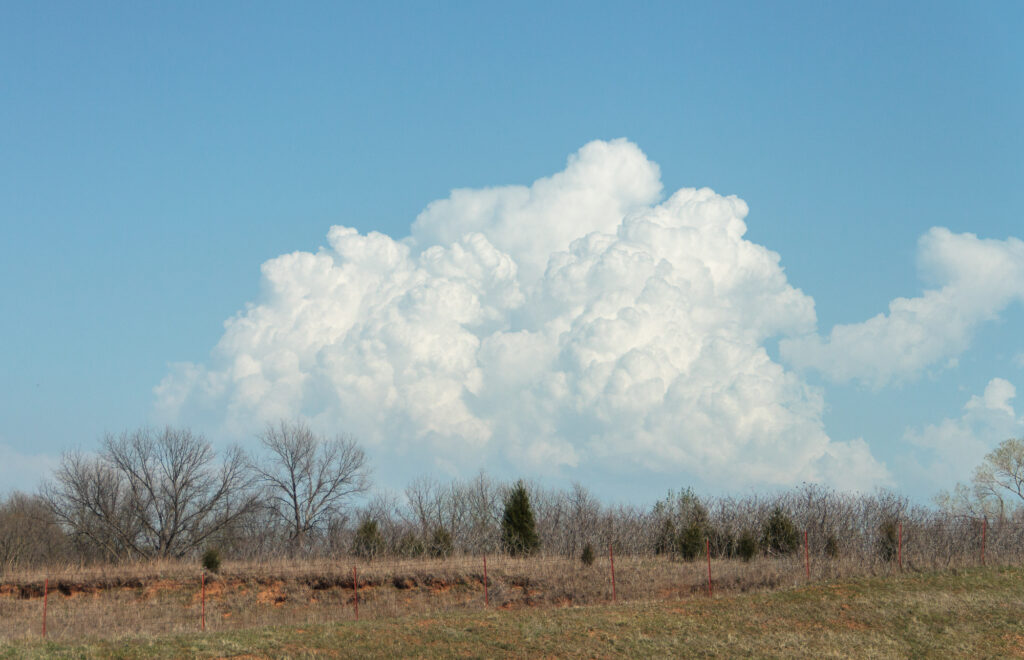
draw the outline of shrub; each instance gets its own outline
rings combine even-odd
[[[675,525],[670,518],[666,518],[662,523],[655,541],[655,554],[673,554],[677,549],[678,541],[676,529]]]
[[[454,548],[451,535],[445,527],[437,527],[433,531],[429,546],[429,552],[432,557],[439,558],[446,558],[454,553]]]
[[[422,556],[425,552],[424,544],[413,533],[405,533],[398,541],[395,547],[395,553],[399,556],[405,558],[414,558]]]
[[[877,544],[877,549],[879,557],[885,561],[894,561],[897,557],[899,540],[898,537],[898,523],[893,520],[887,520],[879,526],[879,536]]]
[[[513,488],[506,499],[502,523],[502,544],[505,550],[512,556],[529,555],[535,552],[540,546],[540,540],[535,529],[535,521],[527,490],[521,479]]]
[[[825,555],[833,559],[839,556],[839,545],[838,541],[834,535],[829,535],[826,540],[824,548]]]
[[[737,546],[737,551],[740,557],[745,561],[750,561],[756,554],[758,550],[758,542],[755,534],[749,530],[744,530],[739,538]]]
[[[352,554],[362,558],[372,558],[381,554],[384,548],[384,543],[375,520],[367,518],[359,526],[353,539]]]
[[[780,507],[776,507],[764,524],[762,532],[762,546],[766,552],[773,554],[789,554],[795,551],[799,546],[799,534],[794,524],[788,515]]]
[[[591,544],[587,543],[584,547],[580,558],[582,563],[587,566],[591,566],[595,560],[595,553]]]
[[[710,550],[713,556],[718,557],[726,557],[730,558],[736,556],[737,552],[737,539],[730,531],[711,527],[709,531],[710,546]]]
[[[202,566],[208,571],[212,573],[218,573],[221,565],[220,551],[214,548],[209,548],[204,553],[202,557]]]

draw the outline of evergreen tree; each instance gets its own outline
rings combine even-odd
[[[396,554],[401,557],[408,558],[421,557],[425,552],[425,545],[413,534],[407,531],[398,541],[395,550]]]
[[[385,545],[382,537],[379,531],[378,524],[374,519],[367,518],[362,521],[357,530],[353,541],[352,550],[353,555],[363,558],[371,559],[383,553]]]
[[[429,552],[432,557],[439,558],[446,558],[454,553],[454,548],[452,538],[447,529],[442,526],[434,529],[429,547]]]
[[[756,554],[758,550],[758,541],[754,533],[749,530],[744,530],[740,536],[738,542],[737,550],[740,557],[745,561],[750,561]]]
[[[678,551],[685,560],[693,560],[703,556],[706,549],[706,540],[715,535],[710,522],[710,518],[706,507],[692,489],[688,487],[675,497],[675,502],[671,503],[673,496],[671,492],[668,501],[675,510],[679,522],[677,544]]]
[[[502,524],[502,546],[511,556],[530,555],[539,548],[540,541],[535,529],[535,521],[525,484],[520,480],[513,488],[506,499]]]
[[[693,560],[698,558],[703,555],[705,550],[706,528],[697,521],[693,521],[680,533],[678,544],[680,553],[685,560]]]
[[[800,543],[799,532],[790,518],[780,507],[776,506],[763,526],[761,545],[767,553],[780,555],[789,554],[797,550]]]

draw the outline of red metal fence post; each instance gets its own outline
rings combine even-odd
[[[808,533],[806,529],[804,534],[805,556],[805,571],[806,577],[809,581],[810,576],[809,569],[809,558],[808,537]]]
[[[359,617],[358,608],[358,584],[357,571],[355,566],[353,566],[353,576],[354,598],[355,619],[358,621]]]
[[[205,570],[201,575],[201,629],[205,631]]]
[[[711,569],[710,546],[710,541],[706,537],[706,551],[707,555],[708,577],[708,592],[709,598],[712,594],[712,586]]]
[[[485,607],[489,607],[488,581],[487,566],[487,562],[486,555],[483,556],[484,576],[484,581],[485,603]]]
[[[616,588],[614,566],[614,559],[613,555],[612,544],[609,544],[609,552],[611,571],[611,576],[613,596],[613,603],[615,603],[617,599],[616,592]]]
[[[42,635],[45,639],[46,635],[47,615],[47,607],[48,585],[48,577],[44,581],[44,602],[42,624]]]

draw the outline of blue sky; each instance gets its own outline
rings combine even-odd
[[[0,307],[0,456],[2,487],[31,489],[65,448],[92,448],[104,432],[164,421],[195,426],[218,442],[247,441],[251,433],[211,411],[221,398],[167,412],[155,390],[181,362],[221,374],[212,350],[224,334],[224,321],[268,301],[260,264],[295,251],[317,253],[334,224],[403,239],[426,206],[454,190],[523,185],[566,169],[566,158],[594,140],[625,138],[660,168],[661,202],[681,187],[706,187],[747,202],[745,240],[779,254],[786,281],[813,301],[813,330],[794,323],[757,341],[776,364],[822,397],[821,410],[800,418],[838,444],[862,438],[889,484],[925,498],[951,478],[967,478],[974,460],[1009,434],[1024,432],[1012,388],[1024,385],[1021,288],[967,312],[958,301],[977,299],[968,286],[940,314],[975,319],[930,358],[884,382],[829,377],[800,349],[787,356],[778,341],[811,330],[826,338],[836,324],[859,324],[887,311],[891,301],[943,285],[919,275],[920,241],[934,226],[998,241],[1012,263],[1018,253],[1006,239],[1022,238],[1024,75],[1024,8],[1018,3],[811,3],[743,3],[534,3],[504,7],[412,3],[369,6],[252,4],[4,3],[0,8]],[[690,443],[671,469],[621,465],[613,439],[629,445],[628,432],[600,401],[572,409],[585,433],[568,441],[577,458],[548,471],[509,460],[501,432],[469,452],[454,439],[433,437],[414,414],[404,418],[399,440],[368,437],[381,482],[395,488],[422,469],[456,473],[482,466],[499,474],[533,473],[558,485],[574,478],[643,501],[692,481],[710,491],[723,486]],[[798,462],[821,438],[790,448],[783,432],[776,440],[779,457]],[[327,388],[295,402],[294,415],[323,409]],[[346,402],[320,421],[326,431],[345,426],[343,411],[360,402]],[[739,442],[721,460],[763,461]],[[776,484],[752,467],[746,484]],[[565,406],[551,427],[566,433]],[[823,477],[809,468],[784,479]],[[775,401],[791,411],[799,400]]]

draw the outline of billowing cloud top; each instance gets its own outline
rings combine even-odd
[[[1024,436],[1024,416],[1018,416],[1012,404],[1016,396],[1016,387],[1008,380],[996,377],[990,380],[981,396],[973,395],[964,406],[960,417],[948,417],[937,423],[907,430],[903,438],[917,451],[905,458],[907,477],[925,485],[933,492],[942,489],[949,489],[954,482],[968,480],[973,469],[981,463],[985,455],[998,443],[1009,438]]]
[[[862,323],[836,325],[826,340],[815,334],[780,341],[780,351],[785,359],[795,366],[816,368],[834,381],[854,380],[876,387],[914,376],[933,364],[952,361],[968,347],[975,328],[981,323],[995,318],[1014,301],[1024,301],[1024,242],[1012,237],[1004,240],[980,239],[974,234],[954,234],[945,228],[935,227],[921,237],[918,248],[919,269],[926,278],[939,285],[915,298],[897,298],[890,303],[888,315],[880,314]]]
[[[573,466],[630,464],[636,468],[742,480],[746,484],[788,484],[803,480],[826,480],[839,487],[867,487],[888,478],[863,441],[835,442],[822,430],[822,393],[770,358],[763,345],[773,337],[806,337],[815,327],[814,301],[788,283],[775,252],[745,240],[747,206],[741,199],[704,189],[681,189],[662,202],[659,170],[633,143],[617,140],[591,142],[570,157],[565,170],[529,185],[458,191],[424,209],[403,241],[338,226],[328,232],[328,248],[279,256],[262,265],[264,290],[260,300],[229,321],[208,365],[178,364],[157,388],[158,408],[166,420],[215,423],[239,434],[275,418],[303,415],[322,427],[352,431],[379,451],[422,457],[472,470],[489,460],[507,460],[527,468],[570,470]]]

